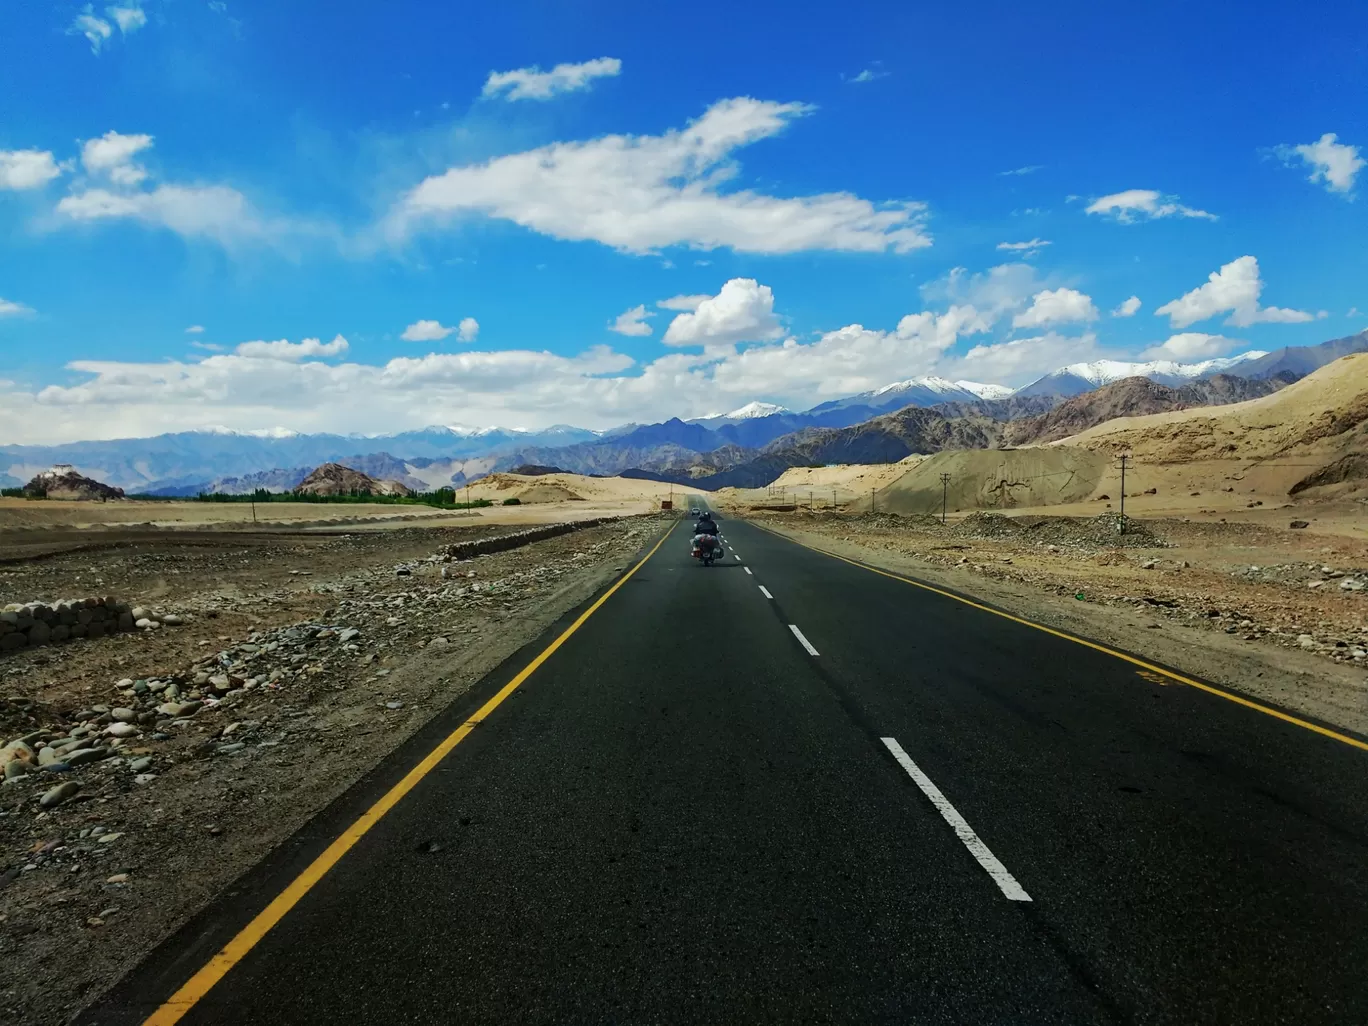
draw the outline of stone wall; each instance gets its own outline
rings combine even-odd
[[[81,638],[97,638],[121,631],[130,631],[136,627],[131,605],[113,598],[91,597],[60,602],[50,605],[38,602],[8,605],[0,613],[0,653],[64,642]]]
[[[585,520],[553,524],[505,534],[450,544],[442,550],[445,554],[457,559],[471,558],[475,556],[506,551],[539,541],[622,520],[624,517],[602,517]]]

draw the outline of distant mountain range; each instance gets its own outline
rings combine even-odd
[[[257,487],[288,491],[321,463],[339,462],[378,479],[395,479],[416,490],[427,490],[525,464],[560,467],[577,473],[615,474],[633,470],[699,484],[751,463],[756,476],[777,451],[813,447],[814,432],[851,428],[898,410],[935,408],[942,419],[1001,423],[1041,414],[1062,401],[1127,378],[1141,377],[1159,385],[1178,387],[1215,375],[1252,380],[1292,381],[1348,353],[1368,350],[1367,331],[1318,345],[1192,363],[1099,361],[1067,365],[1015,391],[996,385],[929,376],[912,378],[795,412],[769,402],[751,402],[726,414],[595,431],[563,425],[536,432],[491,428],[436,427],[372,437],[278,431],[236,432],[222,430],[173,433],[150,438],[84,442],[50,446],[0,445],[0,487],[16,487],[56,463],[72,464],[81,473],[133,493],[189,495],[208,490],[248,492]],[[941,437],[928,420],[923,427],[899,429],[904,443]],[[871,458],[898,448],[858,445]],[[842,449],[845,443],[823,442],[822,451]]]

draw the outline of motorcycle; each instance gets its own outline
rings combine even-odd
[[[709,534],[702,534],[695,536],[691,554],[705,566],[711,566],[713,562],[723,558],[723,550],[719,540],[716,536]]]

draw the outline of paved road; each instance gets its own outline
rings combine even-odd
[[[1306,1024],[1368,1022],[1368,752],[1027,626],[797,546],[744,522],[723,521],[728,560],[710,569],[692,563],[682,527],[569,638],[375,825],[178,1019],[184,1024],[769,1022]],[[376,799],[543,649],[555,632],[511,661],[157,953],[80,1021],[105,1026],[142,1023]]]

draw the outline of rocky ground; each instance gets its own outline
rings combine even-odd
[[[755,515],[756,521],[842,554],[950,586],[1031,618],[1062,627],[1359,732],[1368,732],[1368,546],[1356,539],[1239,523],[1202,523],[1174,520],[1128,520],[1126,534],[1119,534],[1115,515],[1081,518],[975,514],[944,526],[932,517],[801,512]]]
[[[110,985],[155,944],[490,670],[621,570],[661,526],[658,517],[640,517],[473,559],[453,562],[441,547],[486,532],[416,529],[369,535],[74,553],[0,568],[0,602],[51,599],[88,585],[143,605],[144,620],[167,624],[109,638],[21,652],[0,658],[0,734],[5,777],[0,793],[0,1010],[6,1023],[59,1023]]]

